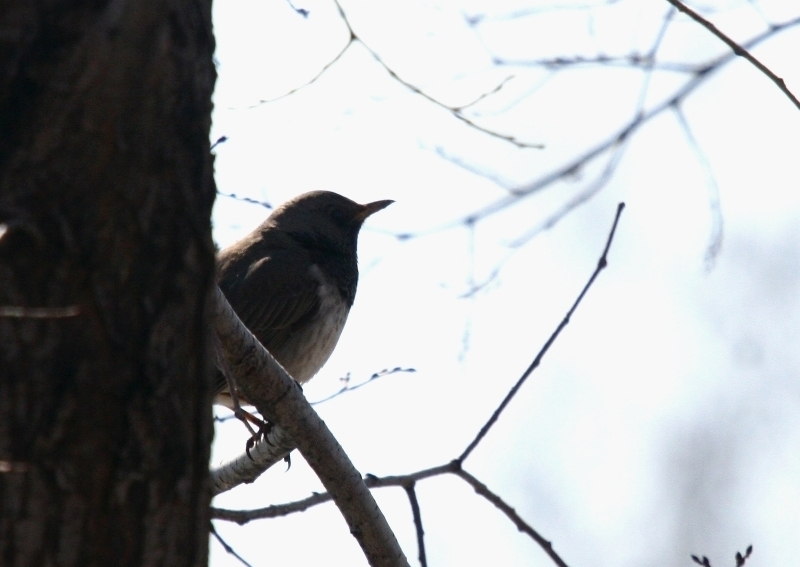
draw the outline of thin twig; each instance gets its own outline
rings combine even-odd
[[[224,548],[226,552],[232,555],[247,567],[254,567],[243,558],[226,542],[222,538],[217,532],[212,522],[210,528],[210,532]]]
[[[379,54],[368,45],[353,29],[347,16],[338,0],[334,0],[338,9],[340,16],[351,34],[351,41],[358,41],[384,70],[396,81],[404,86],[412,92],[424,98],[435,105],[446,110],[469,127],[487,135],[510,143],[522,149],[543,149],[543,144],[523,142],[514,136],[502,134],[478,125],[460,112],[459,108],[447,105],[426,93],[418,87],[403,79],[381,58]],[[492,92],[498,92],[499,87]]]
[[[252,109],[264,104],[272,103],[292,95],[314,83],[324,75],[326,71],[340,59],[345,53],[357,38],[352,34],[352,30],[350,30],[350,36],[347,42],[344,46],[329,62],[324,65],[318,73],[306,82],[276,97],[269,99],[263,99],[245,108]]]
[[[709,241],[704,255],[705,269],[710,272],[722,247],[723,237],[723,216],[721,210],[720,191],[710,163],[693,133],[680,105],[676,104],[673,108],[679,123],[700,164],[703,168],[706,174],[709,197],[709,206],[711,214],[711,228]]]
[[[553,549],[551,542],[546,539],[520,517],[514,509],[506,503],[503,499],[493,492],[476,478],[462,469],[452,473],[464,480],[473,487],[476,493],[482,496],[500,510],[514,523],[518,530],[530,536],[559,567],[568,567],[564,561]]]
[[[336,392],[322,399],[310,402],[312,406],[326,402],[343,394],[354,391],[367,385],[380,378],[397,373],[415,373],[417,369],[411,368],[396,367],[392,369],[386,369],[373,373],[370,378],[353,386],[350,386],[349,381],[349,372],[347,378],[343,380],[347,383]]]
[[[416,532],[418,548],[418,556],[421,567],[427,567],[427,563],[424,540],[424,532],[421,517],[421,513],[415,490],[415,483],[410,483],[404,487],[410,503]]]
[[[313,495],[302,500],[284,504],[274,505],[258,509],[246,510],[233,510],[211,507],[212,518],[216,519],[234,522],[240,525],[243,525],[253,520],[274,518],[286,516],[295,513],[302,512],[312,507],[332,501],[332,498],[328,492],[323,493],[314,493]]]
[[[265,208],[269,209],[273,209],[273,206],[268,202],[258,200],[248,197],[240,196],[234,193],[225,193],[221,191],[217,190],[218,195],[234,199],[243,202],[259,205]]]
[[[210,147],[210,151],[214,149],[219,145],[227,141],[228,140],[227,136],[223,135],[224,136],[220,136]]]
[[[561,332],[567,325],[575,311],[599,274],[607,265],[607,255],[615,233],[620,216],[624,208],[624,203],[619,203],[612,227],[602,254],[594,271],[581,292],[561,322],[540,350],[532,362],[506,396],[483,427],[457,460],[461,463],[466,459],[482,440],[532,372],[538,367],[543,357],[552,345]]]
[[[787,87],[784,80],[778,76],[756,58],[746,49],[719,30],[716,26],[704,18],[696,12],[678,0],[666,0],[679,10],[687,15],[707,29],[718,38],[731,48],[736,55],[744,58],[748,61],[774,82],[778,87],[793,103],[800,110],[800,101]]]
[[[550,59],[514,59],[496,56],[492,58],[493,64],[497,66],[541,68],[553,71],[559,71],[565,68],[586,66],[601,65],[608,67],[627,68],[640,68],[688,74],[695,74],[704,67],[695,64],[667,61],[653,61],[649,55],[643,55],[639,53],[627,54],[629,55],[611,56],[602,54],[592,57],[586,57],[578,55],[573,57],[558,57]]]
[[[455,112],[460,112],[466,109],[476,105],[483,100],[488,97],[500,91],[503,87],[503,86],[516,76],[512,74],[508,76],[499,83],[495,88],[480,95],[475,99],[471,102],[464,105],[455,107],[451,107],[451,110]]]

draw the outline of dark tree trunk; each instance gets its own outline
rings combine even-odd
[[[214,255],[209,222],[214,190],[208,140],[212,92],[215,76],[209,0],[1,0],[0,5],[0,566],[195,566],[207,564],[210,489],[207,471],[212,430],[208,372],[206,303],[213,276]],[[78,306],[77,316],[55,317],[59,312],[10,311],[8,305],[32,308]]]

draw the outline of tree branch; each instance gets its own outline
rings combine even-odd
[[[327,427],[306,400],[299,386],[247,329],[235,313],[218,287],[213,290],[211,309],[216,331],[232,371],[243,394],[252,402],[264,417],[284,428],[296,443],[300,452],[328,490],[372,567],[408,567],[408,562],[386,520],[360,475]]]
[[[415,482],[404,486],[404,487],[410,503],[416,532],[418,547],[418,556],[421,567],[427,567],[427,562],[424,541],[424,531],[422,526],[421,513],[415,489]]]
[[[471,453],[485,436],[507,406],[530,375],[539,365],[542,359],[561,332],[567,325],[575,311],[601,271],[607,266],[607,255],[615,233],[620,216],[624,208],[624,203],[619,203],[614,221],[602,254],[594,271],[585,286],[561,322],[538,353],[532,362],[508,393],[489,419],[457,460],[462,463]]]
[[[267,434],[264,439],[258,441],[250,450],[250,455],[243,453],[235,458],[211,470],[212,493],[214,496],[231,489],[241,484],[253,482],[264,472],[275,464],[285,459],[296,446],[286,429],[279,425],[275,425]]]
[[[776,84],[781,91],[787,96],[798,109],[800,109],[800,101],[787,87],[784,80],[778,76],[740,45],[723,33],[713,24],[684,4],[678,0],[666,0],[679,10],[687,15],[707,29],[718,38],[731,48],[736,55],[744,58],[748,61]]]
[[[504,513],[515,525],[519,531],[525,533],[531,537],[559,567],[568,567],[561,557],[554,551],[551,542],[546,539],[522,519],[512,507],[496,494],[472,475],[460,468],[452,474],[454,474],[465,481],[473,487],[477,494],[483,497]]]

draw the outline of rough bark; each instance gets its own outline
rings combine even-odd
[[[210,406],[206,306],[213,277],[214,254],[209,221],[214,189],[208,139],[214,72],[209,0],[58,0],[52,1],[4,0],[0,8],[0,306],[49,307],[77,306],[79,314],[71,317],[0,317],[0,566],[206,565],[210,490],[207,470],[212,429]]]

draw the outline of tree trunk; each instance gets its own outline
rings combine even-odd
[[[195,566],[207,564],[210,490],[208,464],[212,427],[210,406],[206,306],[213,279],[214,255],[209,222],[214,190],[208,138],[214,78],[210,0],[57,0],[50,2],[3,0],[0,10],[0,566]]]

